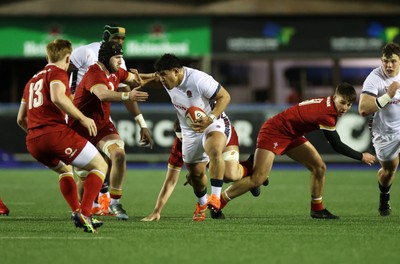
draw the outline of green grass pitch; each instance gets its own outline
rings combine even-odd
[[[249,193],[233,201],[224,210],[227,220],[215,220],[208,218],[202,223],[191,222],[196,200],[191,188],[183,185],[185,172],[181,172],[181,178],[172,196],[164,209],[160,222],[140,222],[140,219],[152,211],[167,170],[128,169],[122,202],[131,218],[125,222],[118,221],[112,217],[100,217],[105,222],[97,234],[88,234],[75,228],[70,218],[69,209],[58,188],[58,176],[49,170],[41,169],[0,169],[0,195],[11,211],[10,216],[0,216],[0,264],[85,263],[213,263],[324,263],[400,263],[399,247],[400,243],[400,185],[395,182],[392,189],[392,216],[380,217],[377,210],[379,195],[377,185],[376,170],[336,170],[328,168],[324,200],[325,206],[342,219],[331,221],[317,220],[309,218],[309,173],[305,169],[291,170],[272,170],[269,187],[263,187],[261,195],[255,199]]]

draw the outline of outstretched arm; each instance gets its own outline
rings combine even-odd
[[[341,154],[354,159],[359,160],[369,165],[373,164],[375,160],[374,156],[368,153],[361,153],[351,148],[347,145],[342,142],[339,135],[337,131],[333,131],[323,130],[324,134],[324,135],[329,142],[332,146],[335,151]]]
[[[146,217],[140,220],[143,221],[158,221],[160,218],[162,209],[167,202],[173,191],[178,181],[180,173],[181,168],[173,167],[169,164],[168,163],[168,168],[165,180],[161,189],[158,196],[155,208],[154,208],[153,212]]]
[[[148,145],[151,149],[152,148],[154,143],[153,140],[152,136],[147,126],[147,124],[142,114],[137,101],[124,101],[124,103],[125,107],[139,126],[141,130],[140,129],[140,134],[141,136],[139,144],[144,147]],[[117,89],[124,92],[130,92],[130,87],[126,85],[127,86],[122,86]]]

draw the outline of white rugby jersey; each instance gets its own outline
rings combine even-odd
[[[375,113],[373,117],[372,128],[372,132],[376,132],[381,134],[386,133],[400,133],[400,91],[397,90],[396,94],[388,104],[383,108],[379,110]],[[379,97],[386,93],[389,86],[395,81],[400,82],[400,73],[392,78],[387,77],[384,72],[383,66],[379,66],[381,67],[376,68],[369,74],[364,82],[363,86],[362,93],[366,93],[374,96]]]
[[[85,45],[81,46],[73,50],[71,56],[71,61],[74,66],[78,68],[78,72],[77,76],[70,77],[70,87],[77,87],[81,81],[88,68],[96,62],[98,61],[98,53],[102,42],[95,42]],[[124,59],[122,61],[121,68],[127,70],[126,65]],[[120,85],[124,87],[124,84]]]
[[[182,83],[170,90],[165,88],[169,95],[174,106],[177,111],[177,115],[179,120],[183,135],[196,133],[187,125],[185,118],[185,111],[191,106],[196,106],[204,110],[207,115],[211,114],[215,104],[215,98],[221,87],[219,83],[211,76],[204,72],[188,67],[183,67],[184,71],[184,77]],[[224,112],[220,117],[225,117],[228,120]]]

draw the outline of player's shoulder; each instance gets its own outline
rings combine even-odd
[[[204,72],[197,69],[184,66],[183,68],[185,72],[186,75],[189,76],[196,76],[194,77],[200,76],[204,76],[208,75],[208,74]]]
[[[96,42],[85,45],[83,45],[73,49],[71,56],[71,59],[81,58],[85,58],[89,55],[95,56],[96,57],[98,56],[98,52],[100,48],[100,42]]]
[[[386,77],[385,73],[384,72],[382,67],[378,67],[374,69],[373,69],[368,76],[367,75],[366,81],[371,80],[385,79]]]
[[[68,76],[68,75],[67,71],[64,70],[53,64],[49,64],[41,71],[51,75],[63,75]]]

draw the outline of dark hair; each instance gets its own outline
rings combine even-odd
[[[400,58],[400,46],[398,44],[391,42],[385,45],[382,50],[382,56],[385,57],[389,58],[393,56],[393,54],[398,55]]]
[[[125,37],[126,33],[126,31],[124,27],[119,26],[115,24],[110,24],[112,25],[106,25],[104,26],[103,37],[102,36],[103,41],[109,41],[116,35]]]
[[[109,61],[112,56],[119,55],[123,54],[123,50],[121,45],[119,43],[112,41],[106,41],[108,42],[103,42],[100,47],[98,55],[98,61],[105,65],[106,68],[111,72],[110,66],[109,65]]]
[[[339,95],[341,96],[347,101],[351,103],[353,103],[355,102],[357,98],[357,94],[354,87],[351,84],[343,82],[338,85],[337,86],[335,90],[335,95]]]
[[[173,54],[167,54],[169,53],[162,55],[154,64],[154,70],[158,72],[166,70],[170,70],[174,68],[182,68],[182,66],[181,62],[178,57],[177,57]]]

